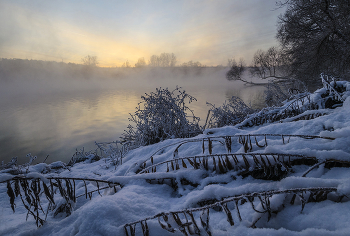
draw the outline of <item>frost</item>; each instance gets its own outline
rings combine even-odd
[[[192,110],[186,105],[187,101],[190,103],[197,100],[178,87],[173,91],[169,91],[168,89],[156,89],[156,91],[141,97],[143,101],[140,102],[134,115],[131,115],[130,121],[136,124],[135,130],[130,126],[129,130],[125,132],[122,138],[124,142],[133,142],[135,146],[147,145],[156,143],[171,138],[182,138],[198,135],[201,131],[198,124],[199,118],[194,115]],[[188,116],[192,118],[192,120],[188,120]]]
[[[69,166],[62,162],[24,166],[20,168],[26,176],[12,170],[19,170],[15,160],[7,165],[3,162],[0,174],[1,235],[125,235],[126,230],[130,235],[148,235],[183,235],[197,232],[204,235],[208,232],[215,235],[347,235],[349,231],[350,163],[350,101],[345,91],[349,86],[349,82],[328,81],[326,86],[312,94],[296,95],[290,100],[286,100],[281,107],[269,108],[252,115],[241,124],[219,128],[210,128],[194,137],[174,138],[170,136],[159,142],[147,146],[133,147],[120,153],[121,163],[114,154],[122,149],[121,143],[110,142],[110,146],[103,144],[100,149],[105,148],[106,154],[100,156],[95,152],[77,152]],[[271,119],[261,124],[254,124],[253,118],[268,115]],[[38,215],[44,224],[38,229],[35,223]],[[342,104],[336,99],[326,100],[339,96],[345,100]],[[27,204],[34,214],[29,213],[23,203]],[[301,112],[286,114],[294,109]],[[328,87],[336,88],[338,95]],[[33,201],[37,203],[41,204],[29,205]],[[103,157],[97,161],[96,156]]]
[[[30,172],[32,173],[29,173],[25,176],[28,178],[39,179],[45,183],[48,183],[49,182],[47,178],[43,175],[35,172]]]

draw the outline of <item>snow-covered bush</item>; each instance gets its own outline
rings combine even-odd
[[[136,126],[135,129],[131,128],[123,134],[122,141],[132,141],[138,146],[153,144],[169,138],[181,138],[193,136],[199,134],[201,130],[198,124],[199,118],[194,116],[193,111],[185,104],[197,100],[178,87],[175,90],[171,91],[167,89],[157,88],[156,91],[141,97],[142,99],[134,115],[131,115],[130,121],[134,122]],[[188,120],[188,113],[191,113],[190,117],[191,121]]]
[[[302,114],[303,113],[309,110],[315,110],[314,114],[309,113],[305,119],[314,118],[328,113],[324,111],[319,111],[322,109],[333,109],[342,105],[345,100],[349,95],[348,91],[349,82],[345,81],[340,81],[336,82],[335,78],[321,74],[322,84],[323,82],[323,88],[317,90],[312,94],[308,92],[293,94],[287,99],[281,102],[282,99],[276,99],[275,102],[277,101],[282,105],[269,107],[263,109],[257,113],[252,114],[240,124],[238,124],[238,127],[250,127],[260,125],[267,123],[280,122],[284,119],[294,117],[297,119],[301,118]],[[282,96],[279,91],[283,91],[280,89],[276,89],[270,93],[274,96]]]
[[[271,81],[267,84],[265,92],[265,102],[266,106],[270,107],[273,106],[279,106],[283,105],[283,102],[288,99],[294,94],[302,93],[307,91],[306,85],[302,81],[295,79],[290,79],[286,80],[282,80],[277,82]]]
[[[235,125],[241,122],[245,119],[247,115],[252,113],[255,111],[246,105],[239,97],[233,96],[229,100],[224,102],[222,106],[216,108],[214,105],[207,102],[207,106],[208,105],[212,106],[208,112],[207,120],[206,121],[205,128],[216,128],[231,125]]]
[[[83,162],[85,161],[90,163],[93,162],[100,160],[102,158],[97,155],[96,151],[91,150],[87,152],[84,151],[84,147],[83,149],[79,151],[77,149],[76,152],[72,157],[68,164],[68,166],[72,166],[76,163]]]
[[[32,156],[32,154],[30,153],[25,156],[29,158],[29,161],[26,163],[19,165],[18,163],[18,159],[17,157],[13,157],[10,162],[9,161],[6,165],[2,160],[0,167],[0,174],[1,172],[3,173],[18,174],[27,173],[29,168],[37,157],[38,156]]]
[[[123,164],[123,159],[129,151],[137,147],[134,142],[130,141],[124,142],[118,141],[110,142],[95,142],[100,152],[100,156],[103,157],[108,158],[111,160],[111,164],[115,166]],[[129,127],[130,131],[129,133],[134,133],[133,129],[129,124],[128,129]]]

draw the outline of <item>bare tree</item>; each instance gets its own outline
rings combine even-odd
[[[320,73],[323,72],[349,79],[350,67],[350,0],[289,0],[278,4],[281,6],[287,6],[286,12],[279,17],[277,37],[286,53],[291,57],[293,73],[298,77],[305,80],[314,79],[318,79]]]
[[[230,68],[234,65],[234,63],[238,64],[237,63],[234,58],[229,58],[231,59],[228,59],[227,67]]]
[[[252,61],[253,67],[249,70],[253,75],[258,76],[262,79],[270,79],[268,78],[277,79],[287,79],[289,76],[289,66],[288,57],[284,54],[282,50],[276,47],[270,47],[267,51],[259,50],[256,52],[253,58],[253,63]]]
[[[166,53],[162,53],[161,55],[160,53],[159,59],[159,63],[160,67],[169,67],[170,65],[170,54]]]
[[[175,67],[176,63],[177,63],[177,59],[174,53],[171,53],[170,56],[170,67]]]
[[[122,64],[122,68],[130,68],[131,66],[131,65],[128,60],[126,62]]]
[[[207,66],[202,64],[198,61],[196,62],[190,61],[189,62],[185,62],[180,65],[182,67],[189,67],[200,68],[205,67]]]
[[[161,56],[153,55],[151,56],[149,62],[149,66],[152,67],[174,67],[176,64],[177,60],[175,55],[173,54],[175,53],[163,53],[159,55]]]
[[[93,56],[87,55],[87,56],[81,59],[84,65],[90,66],[94,67],[98,65],[98,63],[97,56]]]
[[[135,67],[141,68],[146,66],[146,62],[143,56],[142,58],[139,58],[137,62],[136,64],[135,62]]]
[[[248,82],[242,79],[242,73],[245,71],[246,67],[245,62],[243,58],[240,58],[239,62],[237,63],[235,59],[233,57],[232,59],[228,59],[228,65],[230,68],[230,69],[226,74],[226,78],[229,80],[240,80],[244,82]]]
[[[148,66],[153,67],[159,67],[159,57],[156,55],[152,55],[149,60]]]

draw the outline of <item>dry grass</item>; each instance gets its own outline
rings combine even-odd
[[[277,212],[271,209],[271,200],[272,196],[280,194],[285,194],[290,204],[294,204],[298,198],[303,211],[306,203],[311,202],[320,202],[328,199],[327,197],[328,193],[336,192],[338,188],[326,187],[315,187],[313,188],[301,188],[282,190],[277,190],[249,193],[225,198],[212,204],[196,208],[190,208],[183,210],[163,213],[130,223],[124,225],[124,229],[127,236],[136,236],[137,230],[141,230],[144,235],[150,235],[149,229],[147,222],[151,220],[157,219],[160,226],[163,229],[173,233],[179,231],[184,235],[202,235],[203,230],[208,235],[212,235],[210,224],[210,211],[218,209],[226,215],[227,220],[232,227],[235,223],[235,218],[232,214],[231,211],[235,210],[239,221],[243,221],[242,216],[239,210],[239,206],[249,202],[252,209],[261,215],[250,227],[256,228],[255,224],[260,220],[263,215],[267,214],[269,221],[273,214],[277,214]],[[338,201],[341,201],[344,196],[339,196]],[[261,210],[255,206],[260,203]],[[200,223],[201,228],[199,227],[198,220]]]
[[[18,176],[6,181],[0,182],[0,184],[7,183],[7,193],[10,199],[10,204],[13,211],[15,212],[15,198],[20,197],[22,204],[27,210],[27,218],[31,214],[34,218],[38,227],[43,226],[49,211],[53,211],[55,217],[58,213],[65,213],[67,217],[73,211],[73,206],[77,198],[84,196],[91,199],[93,193],[97,192],[101,195],[100,191],[107,188],[112,188],[116,191],[116,186],[121,186],[120,184],[108,181],[94,179],[55,177],[48,177],[44,179],[21,177]],[[81,181],[84,183],[85,193],[76,197],[76,183]],[[42,195],[44,195],[48,201],[48,204],[46,214],[42,206]],[[88,190],[87,185],[90,182],[95,183],[96,189],[92,190]],[[55,200],[55,195],[58,195],[63,198],[64,202],[59,204]]]
[[[250,175],[254,177],[254,178],[278,180],[284,177],[289,171],[292,165],[300,163],[307,163],[310,165],[317,163],[317,159],[314,157],[309,157],[302,155],[270,153],[237,153],[233,154],[229,153],[230,154],[219,154],[203,155],[199,156],[178,158],[154,164],[145,168],[137,174],[152,173],[157,172],[157,167],[166,166],[166,172],[182,169],[187,169],[191,168],[196,169],[202,169],[208,171],[215,172],[218,174],[222,174],[231,171],[236,171],[240,175],[246,176]]]
[[[68,216],[72,213],[74,204],[78,198],[83,197],[91,199],[93,194],[97,192],[100,196],[103,189],[112,189],[117,192],[116,187],[123,187],[121,184],[109,181],[95,179],[79,178],[49,177],[43,179],[22,177],[16,176],[11,179],[0,182],[0,184],[7,183],[7,193],[9,197],[11,208],[15,213],[15,199],[19,197],[23,205],[27,210],[27,217],[30,215],[34,218],[38,227],[42,226],[45,223],[48,212],[53,212],[54,216],[62,213]],[[350,162],[336,159],[331,159],[320,162],[314,157],[307,157],[302,155],[267,153],[236,153],[234,154],[217,154],[180,158],[159,163],[144,169],[143,173],[156,172],[156,166],[167,165],[170,171],[182,168],[204,169],[218,173],[224,173],[228,171],[237,171],[239,175],[246,176],[250,175],[256,178],[275,180],[279,180],[287,175],[292,166],[301,164],[314,165],[302,175],[305,176],[312,170],[322,164],[327,168],[338,167],[350,167]],[[206,209],[207,212],[213,208],[221,207],[228,217],[229,222],[231,222],[230,213],[226,205],[229,201],[244,199],[248,199],[248,195],[244,195],[236,197],[228,198],[219,202],[216,200],[204,202],[204,207],[175,212],[170,213],[176,222],[183,222],[177,215],[181,213],[192,219],[193,217],[193,212]],[[295,191],[308,191],[310,196],[306,202],[324,200],[329,190],[322,188],[317,189],[313,188],[309,188],[305,190],[285,190],[289,193],[294,192],[292,203],[298,195]],[[144,176],[140,177],[150,183],[155,183],[168,184],[176,190],[179,183],[173,177],[167,177],[154,179],[152,175],[148,178]],[[128,228],[130,235],[134,235],[135,223],[141,223],[143,231],[147,236],[147,220],[157,218],[153,217],[126,225]],[[249,196],[253,197],[257,197],[261,200],[259,196],[264,194],[270,197],[275,194],[285,193],[282,191],[276,191],[272,192],[266,192],[259,194],[253,193]],[[199,185],[182,178],[180,184],[185,185],[189,184],[195,187]],[[84,189],[85,193],[77,195],[76,190],[79,183]],[[162,228],[171,230],[173,228],[161,223]],[[88,185],[91,181],[96,189],[88,189]],[[193,232],[198,232],[192,220],[191,219],[192,228]],[[205,221],[201,224],[203,228],[209,229]],[[44,196],[47,207],[45,212],[43,205]],[[238,204],[236,208],[239,215]],[[186,235],[184,230],[179,230]],[[162,215],[164,222],[166,217]],[[272,214],[267,211],[263,213]]]
[[[219,136],[214,136],[205,138],[195,139],[191,139],[184,141],[165,146],[159,149],[151,155],[152,156],[138,165],[139,166],[135,173],[140,173],[146,168],[154,164],[153,161],[153,156],[162,151],[166,148],[177,145],[173,153],[174,159],[176,159],[179,155],[180,147],[186,144],[191,143],[200,143],[202,148],[203,155],[207,149],[210,155],[211,155],[213,151],[213,142],[219,143],[225,146],[228,154],[232,152],[232,146],[233,140],[237,140],[244,148],[244,152],[247,153],[253,150],[254,145],[259,148],[263,148],[268,146],[268,138],[280,138],[283,144],[288,143],[291,138],[316,139],[325,139],[334,140],[334,138],[318,136],[306,135],[300,135],[278,134],[248,134],[246,135],[241,135]],[[260,141],[257,140],[257,136],[263,139],[264,144],[259,144]]]

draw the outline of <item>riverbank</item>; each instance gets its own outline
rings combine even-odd
[[[321,89],[307,97],[295,99],[285,104],[284,108],[267,110],[254,115],[244,122],[235,126],[209,129],[194,138],[182,139],[171,139],[152,145],[131,150],[122,158],[122,162],[116,165],[116,156],[111,156],[100,159],[94,155],[85,155],[86,159],[71,166],[67,166],[58,162],[48,165],[43,163],[23,168],[24,174],[15,175],[7,169],[0,172],[0,235],[127,235],[143,235],[182,235],[193,233],[220,235],[348,235],[350,231],[349,220],[350,174],[350,86],[347,81],[337,84],[343,87],[339,104],[332,104],[333,109],[323,108],[303,111],[295,116],[286,117],[282,115],[280,120],[273,121],[273,114],[283,114],[294,105],[306,106],[306,100],[321,104],[321,94],[330,94],[330,88]],[[28,203],[23,185],[25,181],[32,187],[33,179],[40,178],[36,183],[41,185],[41,195],[28,191],[27,196],[33,197],[32,202],[39,201],[43,210],[34,215],[46,220],[39,229],[34,216],[28,213],[23,203]],[[270,118],[260,125],[256,123],[259,117],[268,114]],[[13,198],[14,214],[11,208],[11,196],[15,196],[18,188],[21,194]],[[46,217],[46,210],[52,201],[51,207]],[[35,213],[34,205],[29,209]],[[42,183],[49,186],[47,191]]]

